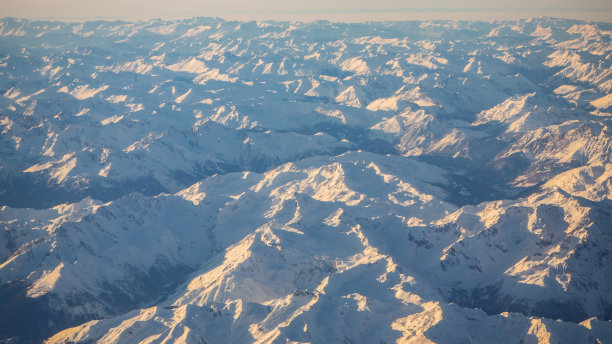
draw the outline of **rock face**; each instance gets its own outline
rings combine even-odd
[[[353,24],[329,23],[229,22],[218,19],[198,18],[178,21],[104,22],[68,23],[1,19],[0,29],[0,343],[104,343],[433,343],[608,343],[612,337],[612,149],[610,91],[612,87],[612,25],[545,18],[495,23],[438,21]]]

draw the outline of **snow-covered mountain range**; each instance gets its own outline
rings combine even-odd
[[[0,18],[0,342],[7,343],[420,343],[612,343],[612,24],[547,18],[502,22],[429,21],[366,23],[232,22],[216,18],[164,21],[67,23]]]

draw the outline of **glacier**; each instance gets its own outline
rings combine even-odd
[[[216,17],[171,20],[66,22],[3,18],[0,24],[0,343],[612,343],[612,101],[612,23],[542,17],[512,21],[426,21],[347,23],[328,22],[228,21]]]

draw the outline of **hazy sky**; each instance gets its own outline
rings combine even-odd
[[[0,17],[84,19],[89,18],[111,18],[142,19],[155,17],[164,18],[185,18],[197,16],[217,16],[230,19],[278,19],[309,20],[318,19],[359,21],[366,20],[437,18],[476,19],[501,19],[536,16],[540,15],[606,21],[612,21],[612,0],[424,0],[417,1],[383,0],[266,0],[262,1],[246,0],[59,0],[0,0]]]

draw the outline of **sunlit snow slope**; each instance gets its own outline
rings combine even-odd
[[[0,343],[504,343],[612,343],[612,24],[542,18],[509,22],[396,22],[367,24],[263,22],[231,22],[207,17],[177,21],[106,22],[69,23],[0,19]]]

